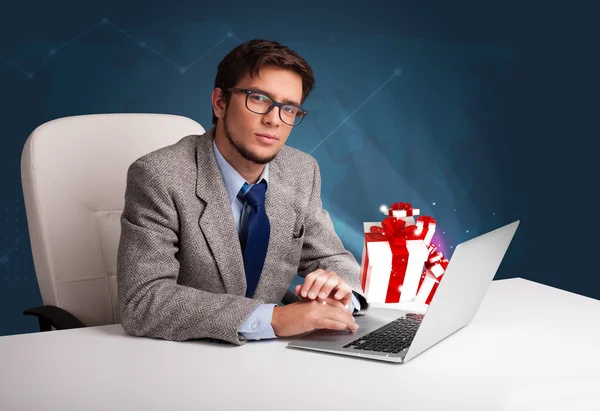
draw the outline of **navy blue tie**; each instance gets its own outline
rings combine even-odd
[[[242,241],[241,241],[243,257],[247,286],[246,293],[246,297],[251,298],[253,296],[262,272],[267,252],[270,234],[270,223],[267,216],[264,205],[267,186],[266,181],[262,180],[261,182],[252,186],[244,195],[245,187],[240,191],[239,197],[243,197],[246,202],[249,209],[247,220],[247,225],[241,228]]]

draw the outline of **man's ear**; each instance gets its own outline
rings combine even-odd
[[[222,90],[219,88],[215,88],[212,93],[212,104],[214,113],[216,117],[220,119],[224,117],[225,110],[226,108],[226,104]]]

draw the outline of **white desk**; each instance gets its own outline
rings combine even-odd
[[[120,325],[0,337],[0,410],[95,410],[100,409],[123,410],[324,410],[497,410],[600,409],[600,301],[521,279],[494,281],[478,313],[471,324],[405,364],[395,364],[286,348],[287,339],[250,342],[241,347],[197,341],[175,342],[127,336]],[[351,375],[359,376],[361,383],[351,383]]]

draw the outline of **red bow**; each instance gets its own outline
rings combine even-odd
[[[423,221],[424,225],[427,226],[427,225],[432,223],[436,223],[436,220],[430,216],[418,216],[417,219],[417,221]]]
[[[415,240],[424,238],[424,232],[415,225],[406,226],[406,222],[404,220],[393,217],[386,217],[382,222],[382,227],[374,226],[370,228],[370,233],[384,234],[389,241],[398,244],[404,243],[407,240]]]
[[[407,210],[411,209],[412,205],[409,203],[399,202],[401,203],[395,202],[397,203],[392,204],[391,209],[394,210]]]

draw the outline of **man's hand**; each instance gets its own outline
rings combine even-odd
[[[303,285],[298,285],[295,289],[295,293],[302,298],[322,302],[329,298],[339,301],[350,310],[352,298],[352,289],[345,281],[333,271],[329,272],[322,269],[319,269],[306,276]]]
[[[354,318],[348,309],[341,302],[334,299],[328,298],[321,302],[304,298],[300,301],[284,306],[275,306],[273,312],[271,324],[273,330],[277,336],[282,337],[292,336],[319,329],[343,330],[348,329],[353,332],[357,331],[359,327],[355,322]]]

